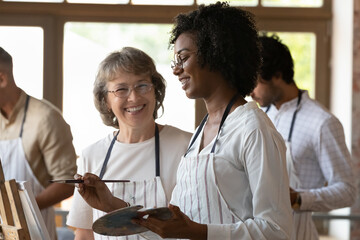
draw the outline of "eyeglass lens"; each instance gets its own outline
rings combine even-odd
[[[119,87],[117,90],[113,91],[108,91],[114,93],[116,97],[124,98],[129,96],[131,91],[133,90],[137,93],[141,95],[148,93],[151,89],[153,85],[149,83],[143,83],[135,85],[133,87],[125,86],[127,85]]]
[[[175,54],[174,56],[174,60],[171,61],[171,68],[174,69],[176,67],[181,67],[182,69],[183,61],[178,54]]]

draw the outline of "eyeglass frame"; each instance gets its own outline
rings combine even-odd
[[[187,56],[183,58],[180,57],[180,54],[183,52],[179,52],[175,54],[174,55],[174,60],[171,60],[171,67],[173,70],[177,67],[180,67],[180,69],[183,69],[183,64],[187,61],[190,56]],[[187,53],[187,54],[196,53],[196,51],[190,51],[188,52]]]
[[[114,90],[108,90],[107,93],[113,93],[115,97],[121,98],[125,98],[129,97],[132,91],[134,90],[137,94],[144,95],[151,91],[154,85],[153,83],[143,82],[142,83],[138,83],[132,86],[133,87],[127,86],[128,90],[127,89],[127,94],[123,96],[118,95],[116,94],[120,94],[120,91],[124,89],[122,88],[125,88],[125,86],[123,87],[119,87],[118,89]],[[145,92],[141,92],[141,89],[136,90],[139,85],[147,85],[147,88]]]

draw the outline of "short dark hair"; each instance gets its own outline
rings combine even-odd
[[[186,14],[179,14],[175,19],[175,24],[172,30],[170,40],[170,44],[174,44],[178,37],[183,33],[191,33],[196,37],[197,53],[198,62],[203,68],[206,64],[212,71],[219,71],[232,87],[236,88],[241,95],[245,96],[251,93],[256,84],[257,74],[261,63],[260,52],[260,45],[254,19],[252,14],[239,8],[230,7],[228,3],[217,2],[216,4],[211,4],[207,6],[200,5],[198,9]]]
[[[0,64],[7,64],[11,66],[12,66],[12,58],[10,54],[1,47],[0,48]]]
[[[290,52],[287,46],[281,42],[280,38],[275,34],[268,36],[264,32],[260,37],[260,41],[262,45],[261,55],[263,60],[263,64],[262,64],[260,72],[261,78],[267,81],[270,81],[272,77],[281,74],[283,79],[286,83],[294,83],[294,66],[292,57]]]

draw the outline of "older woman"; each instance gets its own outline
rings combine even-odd
[[[101,236],[91,230],[93,221],[111,210],[132,205],[142,205],[146,207],[162,207],[167,206],[175,183],[176,170],[182,155],[186,149],[191,134],[168,125],[160,125],[155,122],[158,109],[163,107],[163,102],[165,94],[165,82],[163,78],[156,70],[153,60],[146,54],[140,50],[126,46],[121,51],[112,53],[104,59],[100,65],[94,86],[94,98],[95,104],[105,124],[120,129],[115,132],[93,144],[84,150],[82,156],[78,161],[78,177],[96,184],[92,185],[80,184],[79,191],[75,191],[73,203],[68,219],[67,224],[76,228],[76,240],[85,239],[101,239]],[[105,179],[131,179],[130,183],[107,183],[107,189],[101,181],[92,181],[100,178]],[[142,239],[142,237],[134,235],[129,239]],[[119,237],[106,239],[123,239]],[[92,209],[89,205],[97,209]]]

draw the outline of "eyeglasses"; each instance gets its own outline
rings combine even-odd
[[[130,94],[133,89],[137,94],[143,95],[147,93],[152,89],[153,85],[152,83],[140,83],[138,84],[137,84],[132,87],[130,87],[126,85],[121,86],[117,89],[113,91],[106,91],[112,93],[117,97],[122,98],[127,98]]]
[[[186,56],[182,57],[181,58],[180,53],[176,53],[174,56],[174,60],[171,61],[171,67],[173,70],[177,67],[180,67],[180,69],[183,69],[183,64],[187,61],[190,56]],[[193,52],[187,52],[187,54],[195,53],[195,51],[191,51]]]

